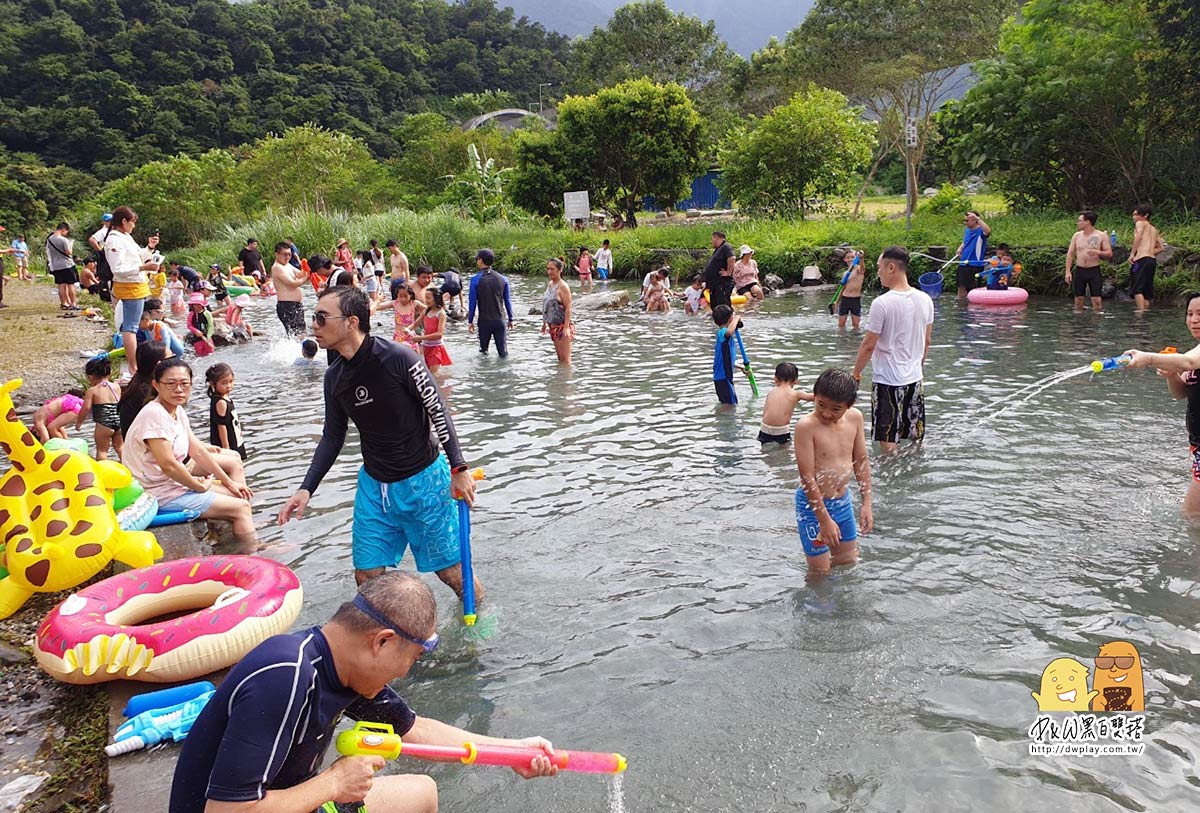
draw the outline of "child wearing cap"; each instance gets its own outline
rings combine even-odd
[[[739,258],[733,265],[733,277],[736,293],[747,296],[753,302],[761,301],[764,297],[764,293],[759,281],[759,272],[757,264],[753,257],[753,249],[749,246],[743,244],[739,250]]]
[[[212,339],[214,328],[214,318],[207,308],[207,300],[202,293],[197,292],[190,295],[189,300],[189,312],[187,318],[187,329],[193,341],[194,347],[198,356],[206,356],[212,353],[215,349]]]

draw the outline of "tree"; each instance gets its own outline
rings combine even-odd
[[[744,129],[734,131],[721,146],[722,186],[741,208],[784,216],[803,216],[811,206],[809,199],[839,193],[870,159],[875,143],[875,126],[861,119],[861,108],[850,107],[845,96],[836,91],[811,86],[762,119],[754,121]]]
[[[1196,45],[1200,40],[1200,14],[1191,0],[1148,0],[1147,7],[1159,36],[1141,55],[1146,81],[1145,105],[1141,113],[1157,121],[1159,138],[1151,154],[1158,196],[1194,209],[1200,206],[1200,130],[1195,125],[1200,119],[1200,81],[1194,56]]]
[[[636,225],[636,214],[643,198],[650,195],[660,201],[676,201],[684,195],[692,178],[703,169],[700,115],[680,85],[658,85],[646,79],[635,79],[589,96],[568,97],[559,105],[557,130],[520,139],[517,145],[517,170],[512,190],[518,202],[546,214],[559,214],[562,192],[588,188],[593,205],[626,215],[629,224]]]
[[[251,213],[267,206],[284,210],[347,211],[371,206],[383,194],[384,174],[382,166],[372,158],[364,143],[341,132],[331,132],[312,125],[289,129],[280,136],[270,136],[258,142],[237,170],[246,190],[243,209]]]
[[[491,220],[507,218],[514,212],[503,184],[505,178],[513,169],[497,167],[494,158],[482,158],[476,145],[472,142],[467,149],[467,167],[451,180],[451,190],[457,195],[460,209],[479,223],[485,223]]]
[[[574,87],[579,92],[588,93],[632,79],[645,77],[658,84],[674,83],[684,88],[704,117],[710,139],[718,139],[734,119],[733,90],[745,68],[745,62],[717,34],[714,22],[672,12],[663,0],[637,0],[617,9],[605,28],[595,28],[590,36],[577,42],[574,48],[571,73],[575,78]]]
[[[901,149],[911,183],[909,206],[915,209],[917,189],[916,171],[934,134],[933,116],[963,75],[962,66],[994,51],[1002,22],[1018,7],[1016,0],[977,0],[967,3],[956,0],[818,0],[803,24],[788,34],[786,45],[796,81],[810,81],[842,92],[884,124],[888,135],[878,141],[882,148]],[[902,138],[890,138],[890,133],[900,134],[907,120],[915,121],[917,133],[916,147],[906,148]]]
[[[191,246],[214,234],[221,225],[244,214],[241,208],[242,188],[234,156],[228,150],[214,149],[196,158],[184,155],[145,164],[128,175],[106,185],[95,200],[83,208],[88,212],[110,211],[118,205],[131,205],[139,214],[139,220],[146,226],[160,232],[165,246],[170,248]]]
[[[464,132],[436,113],[423,113],[407,117],[397,131],[396,138],[400,145],[400,156],[388,162],[388,169],[403,204],[418,210],[425,210],[456,201],[456,196],[449,189],[449,180],[469,168],[468,146],[474,144],[481,153],[495,160],[497,165],[511,167],[515,164],[514,140],[510,134],[490,126]]]
[[[1053,205],[1076,209],[1118,203],[1130,204],[1148,198],[1154,185],[1149,161],[1158,125],[1142,112],[1144,83],[1137,69],[1139,53],[1145,48],[1152,25],[1145,12],[1144,0],[1032,0],[1025,5],[1020,18],[1004,28],[1000,58],[979,64],[980,81],[959,104],[948,110],[942,119],[956,162],[966,171],[995,173],[996,184],[1017,207]]]

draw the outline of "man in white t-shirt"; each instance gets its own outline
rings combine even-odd
[[[899,246],[891,246],[880,255],[877,265],[880,282],[888,291],[873,301],[867,316],[866,331],[855,361],[853,376],[858,382],[869,360],[872,366],[872,409],[873,435],[886,453],[896,451],[898,439],[922,440],[925,429],[925,410],[923,396],[923,367],[930,346],[934,313],[932,300],[926,293],[910,287],[907,276],[909,257],[907,250]]]

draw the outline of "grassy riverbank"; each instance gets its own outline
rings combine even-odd
[[[231,263],[247,237],[257,237],[266,255],[277,240],[291,236],[304,253],[330,251],[340,237],[346,237],[355,248],[365,247],[370,239],[396,239],[414,265],[429,264],[438,272],[448,267],[473,268],[474,251],[484,245],[496,250],[500,270],[521,273],[540,273],[547,257],[562,256],[573,259],[584,244],[594,251],[603,239],[611,239],[617,277],[636,277],[668,261],[680,279],[701,269],[708,255],[712,228],[722,228],[733,245],[750,244],[763,274],[777,274],[789,284],[799,281],[804,266],[816,264],[833,274],[829,248],[848,243],[874,256],[888,245],[901,244],[919,252],[940,245],[951,255],[962,237],[961,216],[917,214],[910,232],[901,218],[782,221],[735,219],[726,222],[647,219],[639,229],[602,232],[543,227],[534,221],[515,222],[497,221],[483,225],[456,216],[450,209],[420,214],[397,209],[375,214],[275,213],[251,223],[225,226],[221,237],[171,255],[202,269],[212,262]],[[993,231],[992,244],[1008,243],[1026,270],[1025,285],[1038,294],[1065,292],[1061,281],[1065,247],[1075,229],[1075,213],[1017,214],[1000,214],[988,219]],[[1159,285],[1165,297],[1200,288],[1200,251],[1185,249],[1176,252],[1176,264],[1163,269]],[[1176,246],[1200,246],[1200,221],[1162,225],[1165,241]],[[1101,218],[1100,227],[1116,228],[1122,246],[1128,246],[1133,234],[1130,218],[1113,213]],[[1128,265],[1110,267],[1107,274],[1120,283],[1128,278]],[[917,260],[912,267],[915,275],[932,269],[931,261]]]

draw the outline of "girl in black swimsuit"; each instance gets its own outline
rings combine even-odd
[[[121,456],[123,445],[123,437],[121,433],[117,404],[121,395],[119,387],[110,380],[112,369],[111,362],[106,354],[91,359],[86,363],[84,371],[90,385],[85,393],[83,406],[79,411],[76,423],[77,431],[82,425],[85,415],[90,414],[95,425],[94,434],[97,461],[107,459],[110,446],[115,449],[117,456]]]

